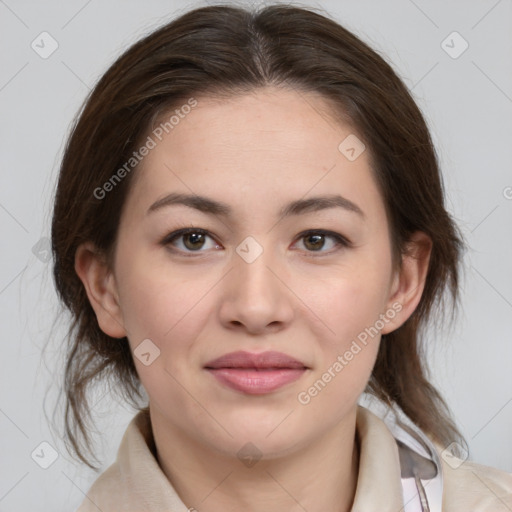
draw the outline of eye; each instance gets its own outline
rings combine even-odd
[[[198,228],[185,228],[171,233],[164,238],[161,243],[164,245],[169,245],[173,246],[182,252],[206,252],[200,250],[205,248],[208,249],[213,247],[216,248],[220,248],[221,246],[215,242],[205,229]],[[214,244],[210,243],[210,248],[206,242],[207,239],[212,240]]]
[[[201,228],[194,228],[190,227],[181,229],[168,234],[160,243],[165,246],[171,246],[179,252],[185,253],[200,253],[213,248],[218,249],[223,248],[213,238],[208,231]],[[307,253],[318,253],[322,254],[334,252],[340,247],[349,247],[350,243],[346,238],[339,234],[334,232],[321,230],[309,230],[300,234],[297,238],[299,241],[303,241],[303,245]],[[329,250],[323,250],[326,245],[326,240],[332,241],[327,244]],[[209,238],[212,241],[209,245],[206,243]]]
[[[318,230],[310,230],[300,234],[298,239],[304,241],[303,244],[307,252],[313,252],[328,253],[333,252],[340,247],[349,247],[350,243],[346,238],[339,234],[334,232]],[[327,244],[332,250],[323,250],[326,244],[326,240],[330,239],[332,243]]]

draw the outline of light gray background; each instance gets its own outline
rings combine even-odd
[[[45,262],[44,238],[49,236],[51,199],[62,149],[72,119],[88,91],[121,51],[147,32],[190,8],[207,3],[153,0],[144,2],[126,1],[73,0],[65,2],[0,0],[0,104],[2,113],[0,127],[1,161],[0,215],[2,254],[0,273],[0,309],[3,332],[0,401],[0,511],[73,511],[97,475],[70,460],[60,439],[50,431],[42,406],[46,390],[51,389],[46,409],[51,412],[60,384],[63,360],[59,349],[65,326],[64,316],[51,328],[58,309],[52,283],[49,262]],[[305,4],[321,7],[388,58],[414,94],[429,123],[440,157],[451,211],[459,223],[471,249],[465,259],[466,274],[463,291],[463,311],[451,332],[429,332],[433,379],[447,399],[470,446],[470,459],[512,472],[512,158],[512,4],[511,0],[447,1],[396,0],[383,2],[350,0]],[[100,391],[95,409],[101,417],[98,423],[101,434],[99,450],[107,467],[113,461],[122,433],[134,412],[114,403]],[[48,59],[42,59],[30,46],[43,30],[49,32],[60,46]],[[60,454],[46,471],[34,462],[30,454],[45,440]],[[440,45],[455,30],[469,43],[469,48],[455,60]],[[45,360],[41,362],[41,349],[49,338],[51,342]],[[457,51],[462,41],[447,42]],[[32,249],[38,242],[43,246],[35,255]]]

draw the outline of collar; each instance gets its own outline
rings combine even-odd
[[[160,467],[155,456],[155,449],[148,408],[142,410],[132,419],[123,436],[115,462],[95,481],[78,512],[121,510],[125,512],[186,512],[190,510],[182,501]],[[412,500],[404,507],[404,496],[407,496],[401,473],[399,452],[396,440],[400,439],[419,451],[412,435],[408,438],[393,418],[397,419],[395,413],[375,402],[369,405],[358,405],[356,420],[356,429],[360,454],[358,479],[352,512],[367,512],[375,510],[382,512],[395,512],[399,511],[412,512],[421,511]],[[430,507],[431,512],[442,509]]]
[[[425,433],[421,431],[395,402],[391,407],[373,395],[365,393],[361,397],[359,403],[381,419],[394,439],[398,446],[401,473],[400,477],[403,497],[403,512],[441,512],[444,482],[443,473],[443,466],[439,454],[439,449]]]

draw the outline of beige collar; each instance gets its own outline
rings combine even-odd
[[[116,462],[103,473],[92,486],[79,512],[119,510],[126,512],[187,512],[187,508],[178,495],[159,466],[154,454],[154,447],[148,411],[144,410],[138,413],[129,424],[120,445]],[[360,449],[359,471],[356,492],[352,512],[368,512],[374,510],[377,503],[379,512],[399,512],[403,505],[399,458],[396,442],[383,421],[363,406],[358,406],[356,424],[356,428]]]

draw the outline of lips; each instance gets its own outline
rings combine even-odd
[[[246,394],[265,394],[276,390],[300,378],[308,369],[304,363],[284,353],[273,351],[269,351],[257,354],[241,351],[237,351],[222,356],[206,364],[205,368],[222,384],[230,388]]]
[[[257,354],[241,351],[237,351],[222,356],[206,364],[205,367],[209,369],[228,368],[240,368],[269,369],[282,368],[295,369],[306,368],[306,365],[294,358],[283,353],[274,351],[269,351]]]

